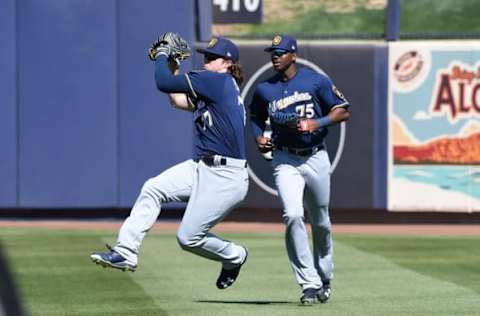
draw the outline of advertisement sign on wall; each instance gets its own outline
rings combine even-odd
[[[411,42],[391,43],[389,47],[389,154],[388,177],[388,209],[399,211],[450,211],[467,212],[480,211],[480,43],[462,41],[457,43],[449,42]]]

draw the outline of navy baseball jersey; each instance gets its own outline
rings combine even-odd
[[[186,76],[190,89],[188,94],[189,100],[195,104],[194,121],[195,125],[194,138],[194,159],[198,159],[203,156],[212,155],[219,155],[241,159],[245,159],[245,128],[246,112],[240,95],[240,91],[232,76],[229,74],[218,73],[209,71],[190,71]]]
[[[300,68],[294,77],[287,81],[280,80],[282,77],[278,74],[263,82],[257,85],[250,107],[250,113],[252,122],[263,130],[270,111],[273,112],[280,111],[283,113],[296,113],[299,118],[308,118],[317,119],[325,116],[333,109],[337,107],[348,107],[349,103],[338,89],[336,89],[329,77],[306,68]],[[312,133],[298,133],[295,126],[289,126],[271,121],[272,133],[272,140],[278,146],[283,146],[295,148],[308,148],[322,144],[327,133],[327,128],[322,128]]]

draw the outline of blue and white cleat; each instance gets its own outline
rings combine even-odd
[[[114,251],[112,247],[108,245],[106,245],[110,252],[95,252],[90,255],[91,260],[95,263],[104,267],[109,267],[118,269],[124,271],[128,271],[135,272],[137,265],[129,263],[128,260],[118,253],[119,252]]]

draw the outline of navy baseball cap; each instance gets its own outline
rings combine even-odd
[[[231,41],[225,38],[221,37],[212,37],[205,48],[197,49],[197,52],[204,54],[211,54],[219,56],[225,59],[233,60],[233,62],[237,62],[239,58],[239,51],[237,46]]]
[[[287,52],[295,53],[297,50],[297,44],[296,39],[290,36],[277,34],[273,37],[271,46],[264,49],[266,50],[263,51],[270,52],[279,49],[289,51]]]

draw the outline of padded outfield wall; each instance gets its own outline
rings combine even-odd
[[[143,182],[168,167],[190,156],[192,131],[189,113],[173,110],[164,95],[155,90],[152,65],[145,58],[145,49],[153,36],[141,35],[129,27],[127,12],[132,9],[120,7],[104,9],[115,12],[116,23],[103,23],[104,32],[89,30],[89,34],[101,34],[95,45],[89,38],[79,39],[79,45],[86,47],[84,52],[78,52],[76,48],[64,51],[65,55],[52,55],[61,45],[65,45],[72,33],[50,39],[53,48],[37,39],[34,44],[48,50],[39,54],[43,57],[30,60],[21,54],[12,54],[12,58],[18,58],[17,100],[14,93],[9,108],[12,113],[18,112],[17,119],[12,114],[10,120],[3,119],[16,126],[9,135],[10,146],[17,149],[15,159],[2,155],[3,163],[11,173],[2,183],[1,207],[40,208],[66,208],[131,207]],[[331,158],[337,161],[332,180],[332,208],[385,208],[385,185],[386,107],[386,47],[382,44],[356,45],[328,45],[300,44],[300,56],[305,62],[302,66],[314,66],[328,73],[351,102],[352,120],[347,123],[343,136],[339,127],[332,128],[328,141],[328,147]],[[250,81],[250,89],[243,91],[248,105],[254,83],[271,74],[271,68],[259,74],[259,68],[269,64],[268,55],[262,52],[265,44],[240,44],[246,79],[244,86]],[[274,189],[270,166],[257,152],[249,133],[248,156],[253,179],[258,179]],[[244,206],[251,208],[280,208],[278,200],[252,179]],[[115,58],[105,55],[106,46],[116,47]],[[39,13],[34,7],[21,14],[34,16]],[[196,68],[200,66],[200,56],[192,59]],[[80,25],[70,31],[76,33],[85,26]],[[22,41],[23,31],[16,36]],[[54,32],[52,28],[40,32]],[[343,137],[342,150],[338,148]],[[186,62],[185,68],[192,67]]]
[[[167,97],[157,92],[153,79],[153,67],[146,57],[146,50],[159,33],[174,30],[181,33],[188,41],[194,41],[194,0],[157,1],[153,0],[132,1],[114,0],[96,1],[74,0],[65,1],[1,0],[0,5],[0,88],[0,208],[74,208],[129,207],[133,202],[142,181],[175,163],[189,157],[191,143],[190,118],[167,106]],[[179,23],[176,15],[164,15],[159,20],[159,12],[180,12],[184,23]],[[185,67],[191,67],[190,62],[186,62]]]
[[[193,44],[197,38],[207,39],[204,20],[196,31],[195,1],[138,1],[108,0],[99,2],[79,0],[63,1],[4,0],[0,2],[0,37],[2,45],[0,52],[0,151],[0,209],[128,208],[132,205],[144,181],[172,165],[190,157],[192,141],[191,115],[171,108],[165,95],[156,91],[153,76],[153,68],[145,53],[152,40],[161,32],[177,31]],[[330,156],[335,165],[332,178],[332,209],[387,209],[388,143],[388,44],[383,42],[348,44],[300,42],[301,65],[325,71],[350,101],[352,118],[345,126],[332,128],[327,143]],[[252,176],[249,193],[243,206],[250,208],[280,208],[278,200],[269,191],[274,190],[270,166],[256,151],[252,138],[248,133],[248,155]],[[268,55],[261,49],[270,43],[266,42],[239,42],[246,76],[243,92],[248,105],[253,85],[270,74]],[[200,56],[195,57],[184,64],[183,70],[201,66]],[[475,74],[477,55],[471,55],[471,63],[464,68]],[[157,19],[160,11],[176,12],[172,15]],[[475,177],[469,184],[473,193],[478,183]],[[466,81],[465,86],[477,94],[476,82],[470,89]],[[470,168],[467,173],[473,177],[478,173]],[[177,15],[182,15],[184,23],[178,23]],[[473,119],[478,121],[478,114],[472,112]]]
[[[132,205],[144,181],[172,165],[190,157],[192,141],[191,118],[189,114],[172,109],[165,95],[155,90],[152,64],[146,58],[146,49],[158,34],[167,31],[178,31],[190,42],[195,42],[195,1],[131,1],[111,0],[96,2],[79,0],[61,1],[6,0],[1,2],[0,19],[2,40],[0,83],[1,88],[0,127],[1,152],[0,159],[0,208],[58,209],[69,208],[127,208]],[[353,45],[309,45],[301,44],[301,57],[327,72],[352,103],[352,120],[347,124],[344,147],[332,180],[332,208],[382,208],[386,206],[384,155],[385,142],[386,72],[387,50],[385,44]],[[268,60],[268,56],[261,51],[265,44],[240,44],[247,82]],[[244,207],[279,208],[278,200],[252,181]],[[256,152],[249,134],[249,155],[252,171],[267,184],[272,185],[269,166]],[[341,129],[333,128],[329,140],[329,151],[335,158]],[[175,15],[158,18],[158,11],[180,12],[186,23],[178,23]],[[199,64],[199,57],[184,63],[185,70]]]

